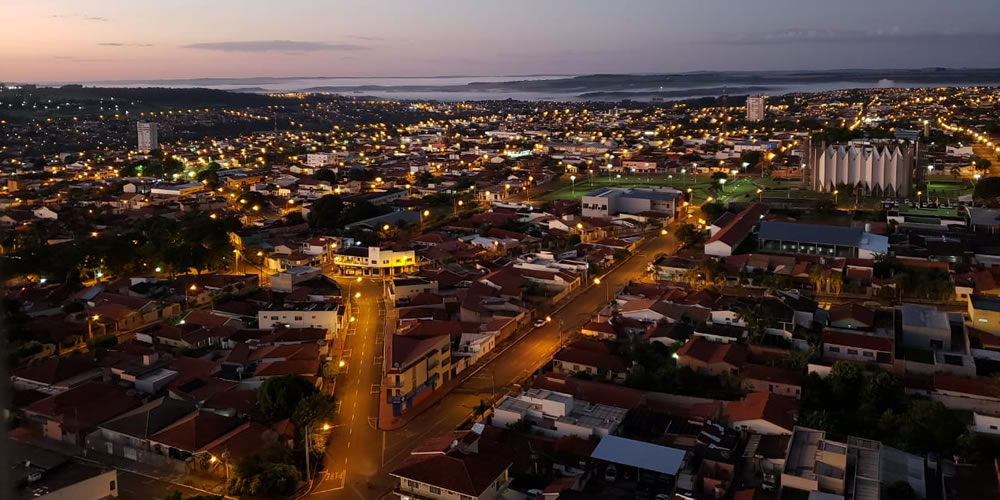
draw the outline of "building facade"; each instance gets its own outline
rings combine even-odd
[[[633,188],[629,189],[613,188],[604,188],[591,191],[582,197],[582,216],[587,217],[608,217],[623,214],[631,214],[635,215],[654,212],[666,216],[673,217],[677,214],[678,205],[683,202],[683,193],[673,188]]]
[[[852,141],[847,144],[829,145],[824,142],[815,143],[808,141],[806,147],[806,168],[803,180],[813,190],[824,192],[831,192],[844,185],[851,186],[852,192],[848,193],[840,192],[841,197],[859,194],[890,198],[903,198],[909,195],[913,178],[913,170],[917,160],[917,147],[904,142],[893,142],[875,143],[868,141]]]
[[[761,121],[764,119],[765,111],[765,103],[766,97],[762,95],[752,95],[747,97],[746,106],[746,120],[752,122]]]
[[[159,148],[158,137],[158,127],[156,123],[148,122],[137,122],[137,145],[139,151],[147,152]]]

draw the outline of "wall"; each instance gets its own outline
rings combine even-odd
[[[1000,416],[983,414],[978,412],[973,412],[973,422],[970,428],[976,432],[1000,435]]]
[[[258,323],[261,328],[271,328],[275,322],[286,324],[292,328],[325,328],[328,332],[337,330],[337,313],[335,310],[327,311],[304,311],[258,311]]]
[[[90,478],[70,485],[42,496],[35,497],[34,500],[98,500],[109,497],[117,497],[119,489],[118,479],[116,470],[112,469]]]

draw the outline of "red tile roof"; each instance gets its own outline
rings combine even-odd
[[[743,210],[724,227],[708,240],[705,244],[717,241],[721,241],[727,245],[734,246],[738,244],[746,238],[752,229],[760,220],[760,216],[767,212],[767,207],[759,202],[752,203]]]
[[[726,402],[723,415],[732,423],[754,420],[764,420],[790,432],[793,430],[799,408],[799,401],[793,398],[762,392],[752,392],[747,395],[744,400]]]
[[[746,345],[737,343],[720,343],[711,341],[699,336],[692,336],[676,353],[679,358],[689,357],[707,364],[724,363],[738,368],[745,364],[748,353]]]
[[[127,395],[126,391],[119,386],[97,382],[90,382],[34,402],[25,408],[26,412],[39,415],[51,420],[60,421],[63,432],[75,432],[89,429],[127,411],[140,406],[140,401]]]
[[[240,425],[241,421],[237,418],[224,416],[211,412],[198,411],[180,420],[149,437],[151,441],[163,444],[171,447],[190,452],[198,451]]]
[[[872,335],[867,335],[859,332],[855,333],[849,331],[830,329],[828,328],[823,330],[823,340],[824,344],[830,344],[848,346],[884,352],[893,352],[894,339],[887,337],[883,337]]]
[[[485,456],[477,454],[463,454],[457,451],[447,454],[413,455],[390,474],[474,497],[479,497],[498,480],[513,463],[509,460],[501,459],[495,456]]]

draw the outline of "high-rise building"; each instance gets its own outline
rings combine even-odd
[[[855,140],[845,144],[829,144],[809,140],[806,145],[806,154],[803,178],[806,185],[816,191],[831,192],[844,186],[850,186],[850,195],[854,195],[856,190],[875,197],[902,198],[909,194],[913,180],[913,171],[917,162],[918,150],[915,145],[906,141],[886,141],[878,142],[862,140]]]
[[[158,140],[157,125],[156,123],[148,122],[137,122],[138,144],[138,150],[143,151],[148,151],[160,148],[159,147]]]
[[[765,102],[766,96],[760,95],[752,95],[747,97],[746,106],[746,116],[748,121],[761,121],[764,119],[765,109]]]

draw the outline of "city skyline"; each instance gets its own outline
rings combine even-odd
[[[611,73],[664,73],[706,70],[811,70],[849,68],[1000,67],[1000,55],[983,50],[1000,42],[1000,33],[990,23],[1000,12],[1000,4],[984,0],[969,0],[945,5],[928,1],[841,2],[835,5],[809,5],[773,0],[752,3],[632,2],[625,7],[594,2],[552,2],[467,5],[450,1],[428,3],[382,2],[377,9],[365,4],[327,4],[315,1],[296,2],[278,9],[262,2],[214,2],[208,5],[192,2],[152,5],[110,1],[92,2],[87,5],[57,0],[0,7],[0,16],[21,20],[5,32],[0,57],[5,80],[21,82],[60,82],[145,79],[226,78],[309,76],[340,77],[422,77],[444,75],[493,76]]]

